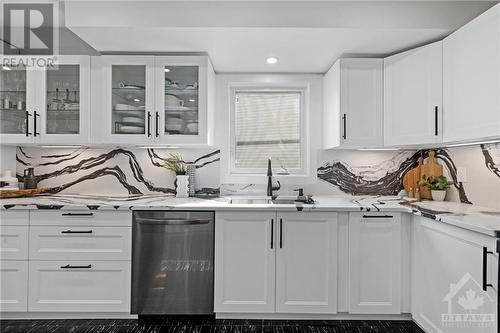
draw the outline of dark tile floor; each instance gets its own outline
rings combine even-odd
[[[204,318],[189,319],[183,318],[170,318],[161,317],[136,320],[93,319],[83,320],[0,320],[0,333],[129,333],[253,333],[389,333],[425,333],[411,321],[384,321],[372,320],[368,321],[360,320],[303,321],[271,320],[216,320]]]

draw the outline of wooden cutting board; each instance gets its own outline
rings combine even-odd
[[[423,165],[423,157],[421,156],[418,161],[418,165],[414,168],[410,169],[403,177],[403,186],[406,192],[410,194],[410,189],[416,190],[417,184],[421,177],[421,169]]]
[[[426,179],[429,177],[435,177],[443,175],[443,166],[437,163],[435,156],[435,151],[429,151],[429,156],[426,164],[423,165],[421,171],[421,177],[425,177]],[[431,199],[431,195],[430,190],[426,187],[422,187],[420,191],[421,198]]]

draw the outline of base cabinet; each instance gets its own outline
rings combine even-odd
[[[371,213],[349,213],[349,312],[355,314],[401,314],[401,300],[402,296],[401,287],[402,274],[401,257],[402,252],[401,241],[401,214]]]
[[[337,214],[333,212],[282,213],[270,212],[220,212],[216,213],[215,232],[215,312],[224,313],[328,313],[332,314],[336,312],[337,298]]]
[[[28,286],[27,287],[28,279],[28,261],[9,261],[5,260],[0,262],[0,311],[5,312],[23,312],[27,311]]]
[[[29,304],[28,311],[57,312],[130,312],[130,262],[100,261],[31,261],[29,265]]]
[[[465,230],[454,226],[446,225],[424,217],[414,216],[412,235],[412,248],[413,252],[412,269],[412,312],[414,320],[427,332],[497,332],[496,324],[498,281],[498,256],[496,252],[496,238]],[[479,321],[475,321],[476,316],[481,316]],[[483,284],[492,284],[484,287]]]
[[[217,212],[215,226],[215,312],[271,313],[275,311],[275,252],[276,248],[275,241],[275,212]]]
[[[277,265],[276,272],[276,312],[281,313],[337,313],[337,214],[332,212],[312,213],[301,214],[294,212],[278,214],[278,246],[276,260]]]

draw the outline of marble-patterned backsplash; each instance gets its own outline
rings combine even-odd
[[[135,194],[174,193],[174,174],[164,169],[163,165],[166,157],[172,152],[180,154],[185,161],[196,165],[196,188],[198,192],[207,193],[231,193],[235,190],[259,190],[263,186],[220,184],[220,151],[215,149],[178,149],[174,150],[162,149],[119,148],[103,149],[92,148],[62,149],[31,147],[18,147],[16,154],[18,176],[22,175],[24,168],[34,167],[40,186],[47,188],[52,193],[67,193],[94,194],[115,196]],[[402,177],[407,171],[416,166],[420,155],[428,156],[428,150],[416,151],[354,151],[330,150],[320,152],[317,171],[318,181],[314,184],[301,186],[309,193],[317,194],[396,195],[402,188]],[[500,209],[500,143],[494,144],[441,149],[436,150],[437,161],[444,166],[445,174],[454,184],[448,194],[447,200],[475,204]],[[457,181],[457,170],[460,166],[467,170],[467,181],[462,183]],[[284,186],[283,192],[288,192],[293,186]]]

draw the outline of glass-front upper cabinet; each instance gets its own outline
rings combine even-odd
[[[19,143],[30,143],[33,141],[32,130],[32,115],[29,110],[33,110],[34,98],[34,89],[28,89],[30,81],[35,79],[32,72],[27,70],[23,65],[14,66],[3,64],[0,69],[0,143],[12,144]]]
[[[39,141],[43,143],[54,143],[58,144],[69,143],[83,144],[89,142],[90,104],[90,57],[86,56],[61,56],[53,68],[49,67],[44,71],[42,80],[44,88],[44,93],[41,97],[43,101],[43,111],[34,110],[34,117],[41,122],[41,132]]]
[[[0,142],[5,144],[86,144],[89,140],[90,104],[90,56],[58,56],[54,66],[44,68],[39,67],[8,66],[4,64],[0,70]]]
[[[210,103],[213,103],[213,96],[209,94],[214,90],[214,72],[207,56],[159,56],[155,58],[156,77],[156,99],[155,117],[159,119],[160,124],[155,142],[175,145],[190,144],[202,145],[211,144],[212,128],[210,124],[212,112]]]
[[[93,125],[98,131],[93,139],[102,140],[102,143],[118,143],[145,144],[154,142],[154,123],[160,120],[153,119],[154,93],[154,56],[102,56],[93,58],[93,68],[96,72],[93,82],[93,93],[97,103],[94,108],[93,115]]]

